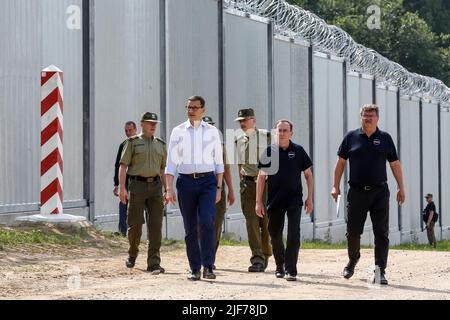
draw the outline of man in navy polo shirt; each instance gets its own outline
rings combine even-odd
[[[287,120],[279,120],[276,125],[276,143],[268,147],[261,157],[258,166],[260,170],[257,179],[255,213],[260,217],[264,216],[263,192],[266,179],[268,183],[267,206],[267,212],[269,220],[268,228],[271,239],[273,253],[276,264],[276,278],[282,278],[286,275],[286,281],[296,281],[298,255],[300,247],[300,233],[301,211],[303,203],[301,177],[303,171],[306,180],[308,192],[305,204],[305,210],[308,215],[313,211],[313,177],[311,168],[312,164],[311,160],[303,148],[291,141],[293,124]],[[286,212],[288,219],[287,245],[285,250],[283,242],[283,231]]]
[[[368,210],[372,221],[375,243],[375,261],[376,267],[374,281],[387,286],[388,282],[385,277],[385,270],[387,263],[389,243],[389,198],[390,194],[387,183],[386,161],[388,161],[398,185],[397,202],[401,205],[405,200],[405,194],[401,167],[393,140],[389,134],[378,129],[379,110],[377,105],[365,105],[360,109],[361,123],[361,128],[348,132],[338,150],[338,158],[334,173],[334,183],[331,194],[335,201],[340,193],[340,181],[348,159],[350,167],[349,191],[347,197],[347,211],[348,215],[347,228],[348,251],[349,261],[343,272],[344,278],[349,279],[354,273],[354,269],[360,257],[360,237],[363,232]]]

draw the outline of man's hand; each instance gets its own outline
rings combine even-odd
[[[126,204],[127,202],[128,195],[127,191],[125,187],[121,187],[120,190],[119,194],[120,200],[123,204]]]
[[[338,187],[333,187],[331,193],[331,195],[335,202],[337,202],[338,195],[340,195],[340,188]]]
[[[219,201],[220,203],[221,197],[221,189],[217,189],[216,194],[216,203],[215,201],[216,205]]]
[[[313,209],[313,203],[312,199],[308,198],[307,198],[305,202],[305,205],[304,206],[306,214],[308,214],[308,215],[312,213]]]
[[[400,204],[398,205],[402,205],[404,203],[405,199],[405,194],[404,190],[400,189],[399,189],[397,193],[397,198],[396,196],[397,202]]]
[[[265,214],[264,210],[264,206],[263,206],[262,202],[257,201],[256,204],[255,208],[255,212],[258,217],[263,218]]]
[[[114,196],[118,197],[119,195],[119,190],[118,186],[114,186],[113,192]]]
[[[164,204],[172,203],[172,204],[176,205],[176,196],[175,192],[171,189],[169,189],[165,192],[164,201],[165,199]]]
[[[229,206],[232,206],[234,204],[235,200],[234,191],[232,190],[228,190],[228,198]]]

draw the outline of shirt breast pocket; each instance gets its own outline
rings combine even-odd
[[[143,146],[135,146],[134,151],[134,156],[136,161],[139,161],[145,158],[145,156],[146,148]]]

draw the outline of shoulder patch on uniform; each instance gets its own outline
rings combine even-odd
[[[165,144],[167,143],[163,140],[157,137],[156,136],[156,140],[157,140],[162,143]]]

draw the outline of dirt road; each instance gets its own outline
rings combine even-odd
[[[49,250],[31,255],[24,252],[0,252],[0,299],[245,299],[428,299],[450,299],[450,252],[390,251],[387,275],[390,285],[386,287],[373,286],[368,280],[371,274],[370,267],[373,262],[373,250],[363,250],[361,259],[356,272],[352,279],[348,280],[343,279],[340,274],[347,260],[346,250],[302,250],[300,254],[298,282],[290,282],[274,277],[275,264],[271,258],[267,272],[253,274],[246,272],[250,253],[248,247],[220,247],[217,259],[217,280],[190,282],[186,279],[188,268],[187,259],[183,248],[164,247],[162,251],[162,266],[166,268],[166,273],[156,276],[146,273],[146,255],[139,256],[135,269],[130,270],[124,267],[126,248],[113,252],[105,252],[85,249],[78,252],[53,253]]]

